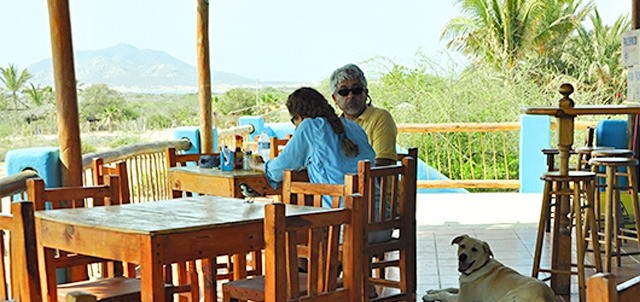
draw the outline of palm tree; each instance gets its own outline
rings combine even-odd
[[[593,6],[591,1],[583,7],[580,0],[457,0],[461,7],[462,15],[450,20],[443,31],[441,39],[449,39],[448,46],[469,55],[476,61],[484,61],[503,71],[511,70],[520,62],[531,56],[545,55],[549,47],[555,47],[574,30],[587,15]]]
[[[37,106],[41,106],[45,104],[53,101],[53,89],[49,86],[43,87],[45,88],[36,87],[33,83],[29,83],[29,88],[22,90],[32,102],[34,104]]]
[[[564,50],[558,64],[558,69],[564,73],[570,75],[584,83],[591,86],[589,90],[603,92],[603,100],[607,103],[613,102],[615,98],[621,99],[621,93],[625,88],[626,74],[621,63],[621,48],[622,34],[631,28],[628,16],[621,16],[611,26],[605,25],[597,9],[590,17],[592,29],[588,29],[583,26],[578,29],[576,35],[573,35]]]
[[[18,73],[18,68],[14,64],[10,64],[7,68],[0,68],[0,81],[2,81],[6,89],[11,93],[11,97],[13,101],[15,110],[18,110],[18,102],[28,108],[28,105],[23,102],[19,100],[18,93],[23,87],[32,76],[29,72],[25,69]]]

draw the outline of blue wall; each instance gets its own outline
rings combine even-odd
[[[546,172],[547,168],[546,163],[546,157],[541,151],[546,148],[550,148],[551,138],[551,116],[525,115],[521,115],[520,120],[521,125],[519,151],[520,155],[519,166],[519,178],[521,183],[520,190],[521,193],[541,193],[543,190],[543,183],[540,179],[541,175]]]

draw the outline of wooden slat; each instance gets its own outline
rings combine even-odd
[[[520,180],[417,180],[417,188],[483,188],[506,189],[515,189],[520,188]]]

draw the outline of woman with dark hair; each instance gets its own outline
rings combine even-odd
[[[361,160],[369,160],[373,163],[375,159],[375,154],[363,129],[354,121],[344,118],[339,118],[324,96],[312,88],[304,87],[298,89],[289,95],[286,105],[291,116],[291,121],[297,126],[292,137],[278,157],[263,163],[253,160],[251,164],[252,168],[258,170],[263,170],[271,186],[277,188],[282,181],[284,170],[301,170],[306,169],[311,183],[319,183],[343,184],[345,173],[357,173],[357,163]],[[325,207],[331,207],[331,201],[329,197],[322,201]]]

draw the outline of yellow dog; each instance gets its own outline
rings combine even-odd
[[[493,258],[493,254],[489,246],[486,242],[464,235],[453,238],[451,245],[458,244],[458,270],[461,274],[459,278],[459,289],[451,288],[436,290],[428,290],[422,301],[473,302],[555,302],[555,296],[552,290],[543,282],[535,278],[524,276],[512,269],[505,266]]]

